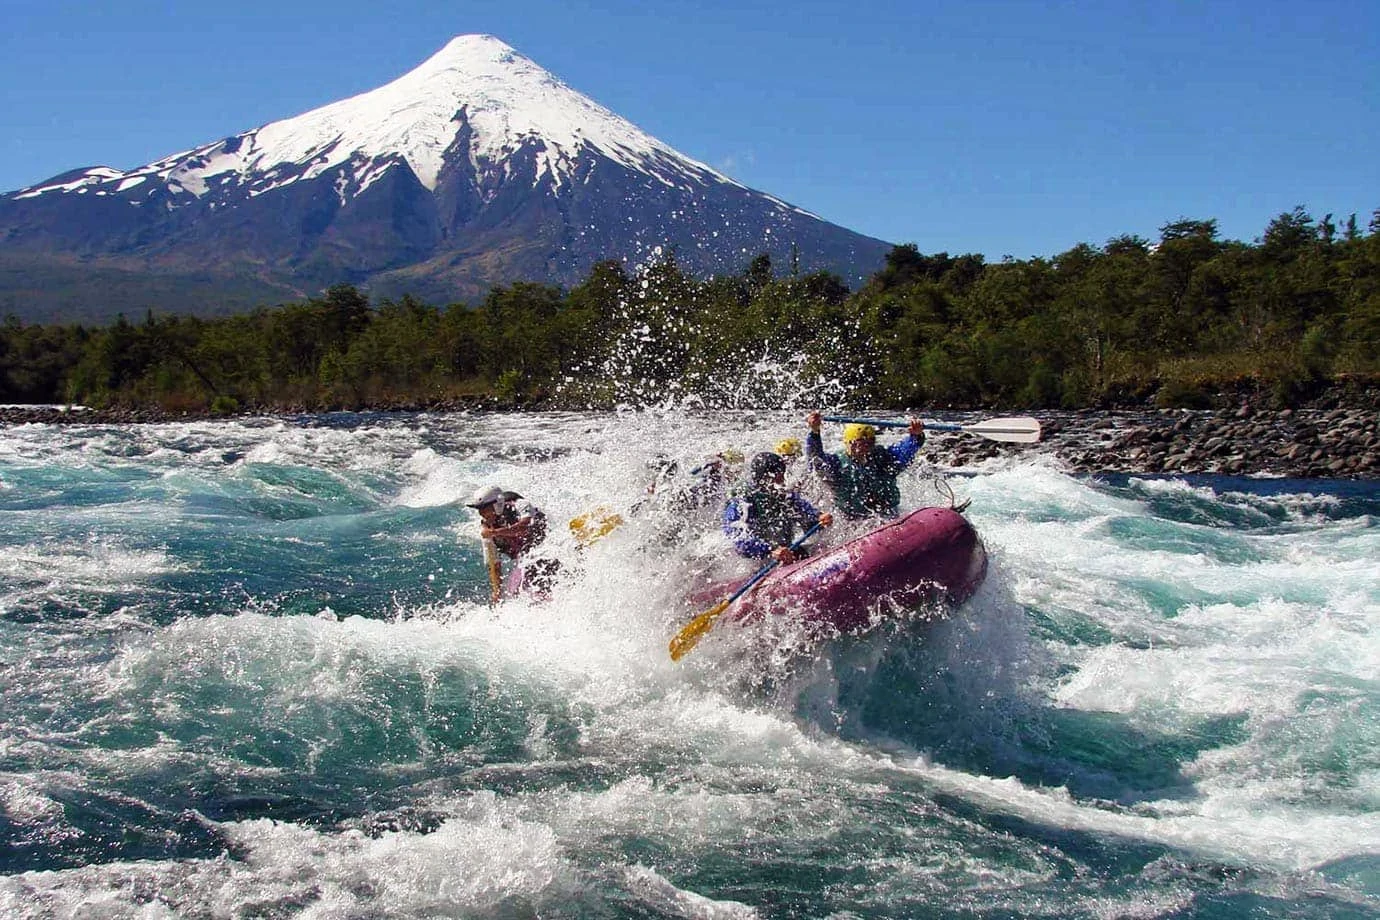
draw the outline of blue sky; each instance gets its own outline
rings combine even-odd
[[[1155,239],[1160,225],[1181,217],[1218,219],[1223,237],[1254,240],[1272,217],[1298,205],[1341,222],[1354,211],[1363,229],[1380,199],[1380,3],[1351,0],[1103,3],[1081,2],[763,2],[744,0],[659,4],[638,0],[509,0],[502,2],[242,0],[221,4],[4,0],[0,36],[0,190],[14,190],[78,166],[107,165],[125,169],[376,87],[411,69],[460,33],[494,34],[572,86],[681,151],[758,188],[856,231],[930,252],[979,252],[991,259],[1048,255],[1129,232]]]

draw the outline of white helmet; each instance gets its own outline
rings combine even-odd
[[[496,486],[483,486],[475,491],[465,503],[468,507],[479,508],[491,504],[497,504],[497,510],[502,510],[503,504],[503,491]]]

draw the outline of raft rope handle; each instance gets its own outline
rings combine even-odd
[[[947,478],[937,465],[925,461],[925,467],[912,467],[916,480],[921,483],[927,481],[931,482],[936,492],[942,497],[947,497],[949,502],[949,508],[959,513],[963,513],[968,508],[972,501],[971,496],[959,502]]]
[[[959,502],[947,478],[937,468],[933,468],[925,473],[925,477],[931,481],[936,492],[943,496],[947,496],[949,503],[949,508],[959,513],[963,513],[971,503],[971,497]]]
[[[936,490],[942,495],[946,495],[949,501],[949,507],[956,510],[957,500],[955,494],[946,477],[937,473],[933,476],[933,480]]]

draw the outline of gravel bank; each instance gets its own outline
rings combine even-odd
[[[1109,412],[1035,413],[1043,423],[1043,441],[1033,446],[1000,444],[971,437],[932,438],[927,453],[939,465],[966,466],[991,457],[1032,450],[1057,456],[1072,469],[1081,472],[1172,473],[1205,473],[1316,478],[1380,479],[1380,410],[1360,408],[1258,410],[1243,405],[1235,409],[1211,411],[1176,410]]]

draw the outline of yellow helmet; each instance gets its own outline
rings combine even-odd
[[[775,453],[783,457],[796,457],[801,455],[802,451],[802,443],[799,438],[789,437],[778,442],[774,449]]]
[[[845,444],[850,444],[855,441],[860,439],[875,440],[876,434],[876,430],[874,426],[868,424],[856,423],[851,423],[846,425],[843,431],[842,439]]]
[[[718,455],[724,462],[731,464],[740,464],[744,462],[745,457],[742,451],[734,448],[729,448],[720,452]]]

